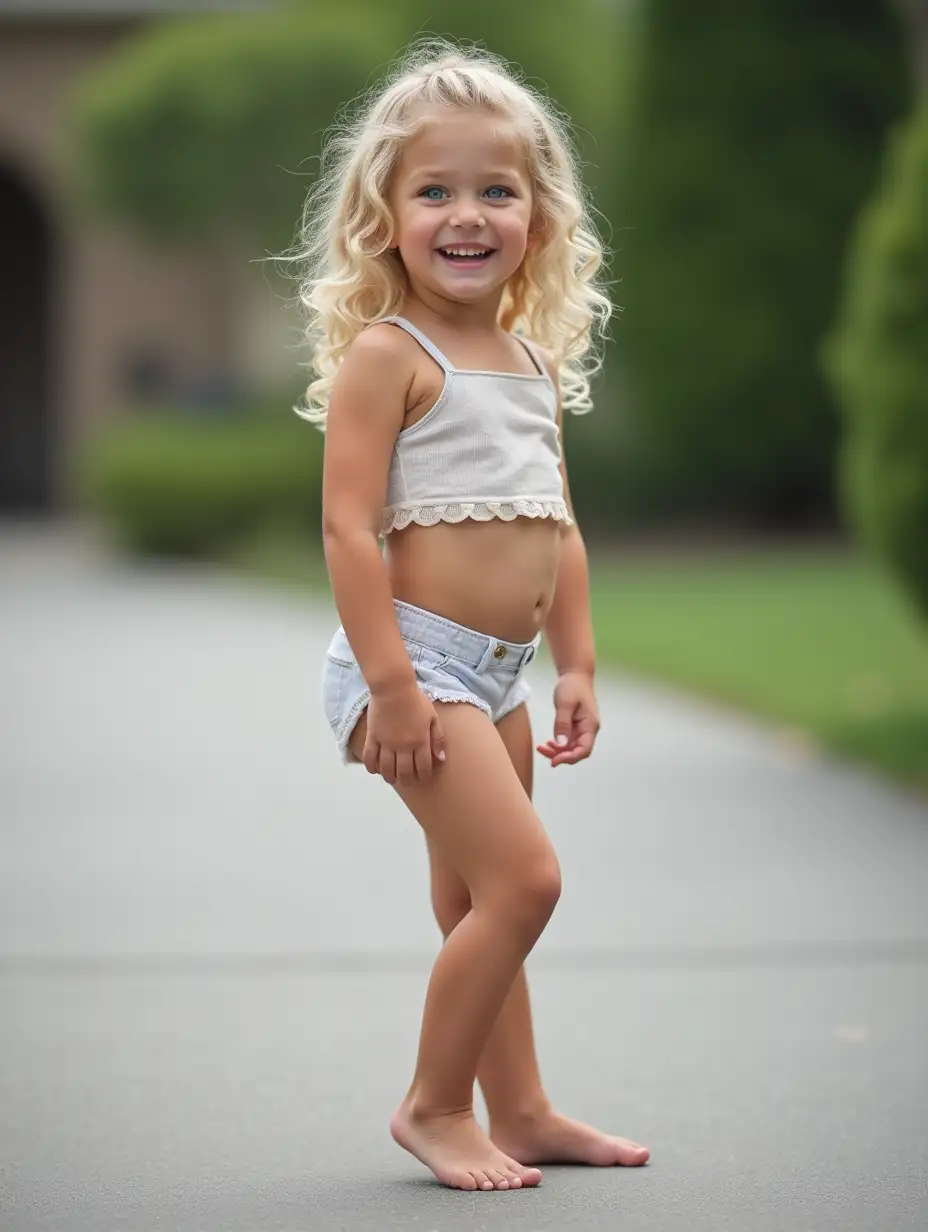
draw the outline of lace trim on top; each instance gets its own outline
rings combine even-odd
[[[499,518],[508,522],[518,517],[543,518],[549,517],[570,525],[572,521],[565,502],[561,500],[549,500],[541,501],[516,499],[508,501],[462,502],[406,508],[385,512],[381,532],[385,535],[396,529],[402,529],[414,522],[423,526],[435,525],[441,522],[457,523],[465,520],[488,521]]]

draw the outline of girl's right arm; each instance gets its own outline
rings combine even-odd
[[[323,542],[335,603],[347,637],[372,696],[363,761],[368,770],[392,782],[430,775],[433,752],[441,758],[441,734],[434,708],[418,688],[413,669],[397,625],[388,575],[378,541],[392,449],[402,425],[415,363],[396,342],[392,328],[385,325],[368,329],[351,344],[335,380],[328,409],[323,474]]]

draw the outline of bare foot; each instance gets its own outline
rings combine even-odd
[[[537,1115],[523,1118],[505,1125],[491,1122],[490,1133],[493,1142],[503,1151],[525,1163],[577,1163],[598,1166],[640,1166],[648,1161],[650,1152],[648,1148],[627,1139],[609,1136],[589,1126],[549,1110]]]
[[[428,1116],[417,1115],[412,1105],[407,1101],[396,1112],[391,1121],[391,1133],[395,1141],[427,1166],[444,1185],[465,1190],[503,1190],[537,1186],[542,1179],[537,1168],[524,1167],[495,1146],[476,1122],[471,1112]]]

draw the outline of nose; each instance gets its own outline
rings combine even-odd
[[[485,223],[484,213],[480,202],[464,200],[458,203],[451,218],[451,225],[459,228],[472,227],[483,227]]]

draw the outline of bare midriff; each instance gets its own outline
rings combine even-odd
[[[560,553],[561,524],[551,518],[517,518],[511,521],[499,519],[483,522],[468,520],[425,527],[415,524],[387,536],[385,555],[394,598],[411,604],[498,639],[518,643],[529,643],[541,630],[552,605]]]

